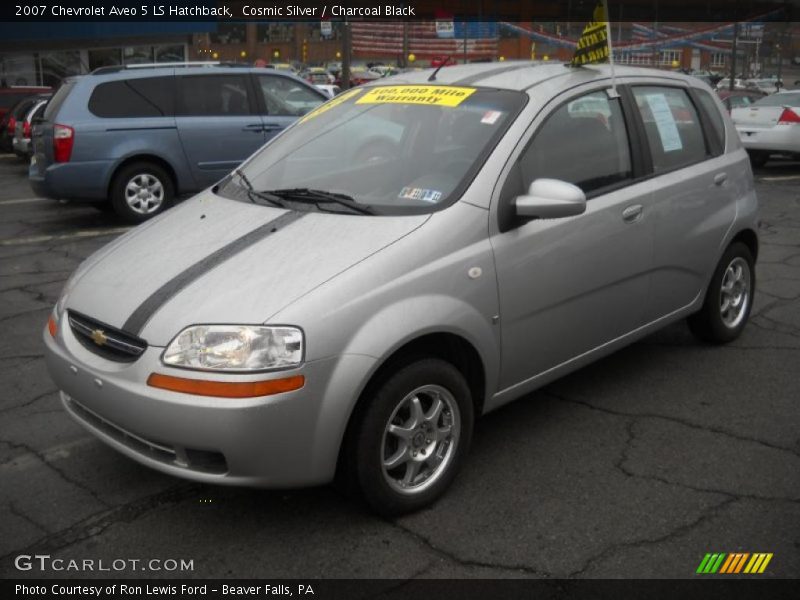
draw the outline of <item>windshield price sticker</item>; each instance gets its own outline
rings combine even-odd
[[[357,95],[362,91],[362,88],[355,88],[345,92],[341,93],[334,98],[326,102],[307,114],[299,120],[299,124],[305,122],[323,113]]]
[[[459,105],[477,90],[473,88],[444,86],[426,86],[387,86],[370,89],[366,94],[356,101],[356,104],[380,104],[384,103],[405,104],[415,104],[454,107]]]

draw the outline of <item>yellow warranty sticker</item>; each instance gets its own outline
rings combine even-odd
[[[299,121],[300,124],[315,117],[323,113],[357,95],[362,91],[362,88],[353,88],[351,90],[341,93],[318,107],[304,116]]]
[[[402,86],[386,86],[373,88],[356,101],[356,104],[377,104],[384,103],[415,104],[454,107],[460,104],[477,90],[474,88],[428,85],[417,86],[409,85]]]

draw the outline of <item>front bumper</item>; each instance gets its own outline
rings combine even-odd
[[[227,376],[230,381],[276,378],[297,374],[305,375],[305,386],[298,390],[260,398],[234,399],[195,396],[149,387],[145,382],[149,373],[158,372],[184,377],[223,378],[218,374],[212,375],[165,367],[160,361],[161,348],[150,346],[135,363],[116,363],[96,355],[80,345],[63,319],[55,339],[45,330],[46,361],[51,377],[61,391],[61,399],[68,413],[80,424],[103,441],[134,460],[165,473],[202,482],[272,488],[299,487],[326,483],[333,479],[340,444],[354,400],[353,382],[359,382],[370,370],[374,361],[366,357],[346,355],[310,362],[295,370],[269,374]]]

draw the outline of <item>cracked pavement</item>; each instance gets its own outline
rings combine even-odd
[[[772,162],[756,173],[762,223],[756,300],[751,321],[740,340],[722,348],[699,344],[680,322],[479,420],[469,461],[449,493],[431,509],[391,521],[377,518],[328,487],[293,491],[271,491],[212,487],[178,480],[139,466],[85,433],[61,409],[43,363],[41,332],[64,281],[87,255],[112,240],[121,223],[91,207],[33,199],[25,179],[25,167],[10,156],[0,156],[0,211],[0,383],[0,574],[4,577],[93,576],[89,573],[17,572],[12,563],[17,554],[47,554],[63,559],[168,558],[194,560],[193,573],[119,571],[112,576],[413,578],[692,577],[705,552],[774,552],[766,577],[800,577],[800,163]],[[74,236],[73,232],[106,232],[107,236]]]

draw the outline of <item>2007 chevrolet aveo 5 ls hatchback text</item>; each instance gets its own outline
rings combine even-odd
[[[338,482],[360,492],[374,510],[392,515],[428,505],[449,487],[468,452],[475,418],[683,317],[700,339],[727,343],[743,332],[753,301],[757,251],[757,203],[748,158],[720,102],[702,81],[674,73],[617,67],[615,86],[606,67],[571,68],[553,63],[452,66],[436,74],[418,72],[347,91],[300,119],[218,184],[116,240],[85,261],[67,283],[44,332],[48,367],[70,416],[123,454],[161,471],[203,482],[281,488]]]

